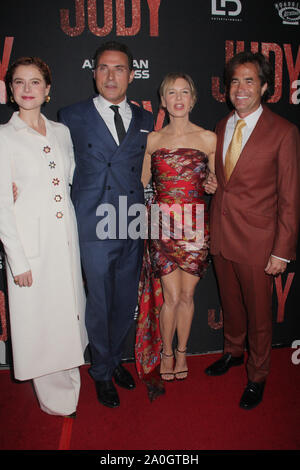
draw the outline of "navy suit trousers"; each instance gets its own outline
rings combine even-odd
[[[143,240],[127,240],[103,240],[87,242],[82,242],[80,247],[83,267],[87,285],[86,325],[89,341],[92,363],[90,373],[94,380],[110,380],[116,366],[121,362],[123,345],[133,321],[138,299],[138,286],[142,262],[143,250]]]

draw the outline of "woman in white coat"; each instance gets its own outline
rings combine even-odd
[[[84,323],[85,296],[81,272],[76,219],[69,193],[74,167],[73,149],[69,131],[64,125],[51,121],[41,114],[41,105],[49,100],[51,76],[48,66],[37,57],[20,58],[7,70],[6,81],[11,94],[11,100],[17,103],[20,111],[14,113],[7,124],[0,126],[0,237],[6,253],[10,324],[15,378],[19,380],[33,379],[34,387],[42,410],[50,414],[67,416],[74,415],[78,401],[80,382],[79,366],[84,363],[84,350],[87,344],[87,339]],[[12,189],[13,181],[18,187],[18,197],[14,203]]]

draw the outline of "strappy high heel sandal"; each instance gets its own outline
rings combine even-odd
[[[173,381],[175,378],[175,376],[174,372],[160,372],[161,379],[164,381],[169,382]],[[160,356],[161,354],[161,360],[163,357],[172,358],[170,357],[174,358],[174,354],[167,354],[162,351],[161,350]]]
[[[187,378],[188,374],[188,369],[187,369],[175,372],[174,371],[174,375],[176,379],[177,380],[185,380]],[[176,348],[176,353],[186,354],[186,350],[188,349],[183,350],[183,351]],[[181,374],[186,374],[182,377],[178,377],[178,375],[183,375]]]

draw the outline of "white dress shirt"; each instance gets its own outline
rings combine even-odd
[[[93,99],[95,107],[104,121],[115,140],[119,146],[119,142],[114,120],[115,112],[109,107],[114,104],[108,101],[104,97],[99,94],[98,96]],[[122,102],[118,103],[119,108],[119,112],[122,118],[126,132],[128,130],[132,116],[132,112],[131,108],[128,103],[126,97]]]
[[[249,115],[242,119],[247,123],[242,130],[242,150],[249,138],[253,130],[256,125],[258,120],[262,113],[263,109],[261,104],[258,109]],[[228,120],[227,123],[224,137],[223,154],[223,161],[225,165],[225,158],[228,147],[231,141],[236,124],[236,123],[240,118],[236,111]]]
[[[251,134],[257,123],[257,122],[263,111],[261,104],[259,108],[249,115],[243,118],[246,124],[242,129],[242,149],[243,149]],[[236,124],[241,117],[235,112],[228,120],[226,126],[224,138],[223,151],[223,162],[225,166],[225,159],[227,150],[232,138]],[[290,261],[273,255],[272,256],[286,262]]]

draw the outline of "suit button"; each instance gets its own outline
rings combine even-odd
[[[112,189],[111,188],[111,186],[109,185],[105,188],[108,190]]]
[[[132,190],[130,190],[130,194],[133,194],[135,192]]]
[[[227,210],[223,210],[223,215],[225,215],[225,217],[228,213],[228,211]]]
[[[107,166],[110,167],[111,167],[111,163],[108,163]]]
[[[145,147],[143,144],[141,147],[142,150],[146,148]]]
[[[133,167],[132,166],[131,171],[134,171],[135,169],[135,167]]]
[[[90,143],[88,143],[88,147],[91,148],[92,146],[92,144]]]

